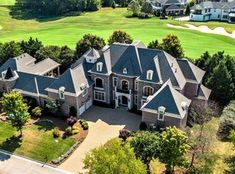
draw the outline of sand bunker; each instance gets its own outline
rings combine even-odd
[[[214,29],[213,30],[204,25],[200,26],[197,26],[199,27],[189,24],[185,24],[186,27],[176,25],[168,24],[166,25],[169,27],[176,28],[185,29],[189,29],[199,31],[205,33],[217,34],[227,36],[233,38],[235,38],[235,29],[232,33],[232,34],[227,32],[223,27],[217,27]]]

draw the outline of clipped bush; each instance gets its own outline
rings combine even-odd
[[[71,116],[67,119],[67,122],[68,126],[74,127],[72,126],[77,122],[77,118],[72,116]]]
[[[71,128],[70,126],[65,129],[65,134],[68,135],[72,135],[73,134],[72,130],[73,132],[72,127]]]
[[[83,130],[87,130],[89,127],[89,126],[86,120],[82,119],[79,120],[81,121],[79,121],[83,129]]]
[[[60,133],[58,128],[56,127],[55,127],[52,133],[53,133],[53,137],[56,138],[60,137]]]
[[[144,131],[147,130],[147,124],[143,121],[142,121],[139,126],[139,129]]]
[[[32,115],[38,117],[40,117],[42,114],[42,109],[38,106],[39,107],[34,107],[36,108],[32,109]]]
[[[130,131],[126,129],[123,129],[119,131],[119,139],[120,137],[123,141],[127,141],[126,140],[131,134],[131,132]]]

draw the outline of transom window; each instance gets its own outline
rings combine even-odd
[[[99,78],[96,78],[95,81],[95,87],[102,88],[103,88],[103,79]]]
[[[149,86],[145,86],[143,89],[143,93],[145,97],[146,96],[153,95],[154,89],[153,88]]]
[[[128,81],[124,80],[122,80],[122,90],[128,90],[129,89],[129,85]]]

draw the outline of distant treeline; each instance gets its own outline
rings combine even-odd
[[[70,13],[77,13],[85,11],[95,11],[99,9],[101,5],[101,0],[16,0],[16,4],[12,7],[12,11],[13,15],[26,16],[27,14],[31,16],[59,16],[64,15]]]

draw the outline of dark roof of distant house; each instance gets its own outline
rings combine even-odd
[[[184,9],[184,7],[172,4],[173,5],[171,5],[165,9],[167,10],[165,11],[174,10],[180,10]]]
[[[177,116],[182,119],[186,115],[187,111],[182,108],[182,106],[185,102],[188,108],[189,104],[190,106],[191,100],[188,99],[179,92],[172,87],[170,80],[168,80],[153,96],[149,96],[146,103],[142,106],[141,110],[143,111],[150,112],[155,110],[157,112],[159,107],[163,107],[166,108],[165,112],[173,114]]]
[[[181,3],[177,0],[168,0],[164,3],[167,4],[179,4]]]

